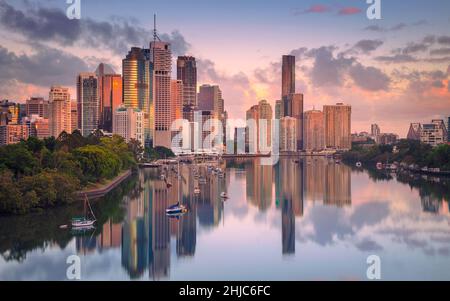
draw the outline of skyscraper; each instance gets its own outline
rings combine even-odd
[[[101,128],[108,132],[112,132],[113,112],[122,105],[122,76],[118,74],[107,74],[103,76],[102,85],[102,91],[101,118]]]
[[[287,116],[280,119],[280,151],[285,152],[296,152],[297,150],[297,138],[296,140],[297,134],[296,132],[297,128],[297,119],[292,117]]]
[[[122,98],[124,106],[130,108],[139,109],[144,113],[145,139],[145,146],[151,146],[154,138],[154,111],[152,77],[152,65],[150,61],[150,51],[146,49],[142,49],[137,47],[133,47],[122,62],[123,81],[123,94]],[[118,102],[116,98],[116,105]]]
[[[182,119],[183,112],[184,86],[183,82],[180,80],[172,80],[171,83],[171,90],[170,88],[171,98],[172,118],[172,122],[179,119]]]
[[[80,73],[77,80],[77,88],[78,120],[78,126],[83,136],[88,136],[99,127],[99,114],[98,79],[95,73]]]
[[[319,151],[325,149],[324,130],[324,116],[322,112],[317,110],[313,110],[305,112],[304,117],[304,149],[307,151]]]
[[[72,133],[71,118],[71,111],[70,96],[69,89],[63,87],[55,86],[51,88],[49,95],[49,129],[50,135],[56,138],[64,131],[68,133]]]
[[[224,101],[222,97],[222,92],[218,85],[208,85],[206,84],[201,86],[198,95],[198,110],[204,110],[213,111],[217,119],[224,111]]]
[[[78,129],[78,106],[77,101],[71,101],[70,105],[71,107],[71,132],[72,132]]]
[[[258,105],[258,115],[259,119],[257,123],[258,124],[259,146],[259,151],[266,154],[271,152],[272,142],[272,125],[273,111],[271,105],[265,100],[261,100]]]
[[[195,57],[189,56],[179,56],[177,60],[177,79],[182,81],[183,85],[183,106],[187,106],[196,107],[197,105],[197,72],[196,61]]]
[[[296,61],[295,56],[289,55],[283,55],[282,60],[282,98],[283,98],[295,93],[295,67]]]
[[[288,96],[289,100],[291,109],[291,113],[292,114],[288,115],[296,119],[297,119],[297,125],[296,123],[297,129],[296,130],[297,150],[302,150],[303,146],[303,119],[304,101],[303,94],[292,94]]]
[[[171,47],[170,43],[161,41],[156,39],[150,43],[150,61],[153,65],[153,71],[152,75],[153,83],[153,98],[155,107],[155,131],[154,146],[163,146],[167,148],[171,148],[171,133],[170,129],[172,117],[170,92],[171,82],[172,60]]]
[[[106,122],[111,122],[112,116],[112,112],[108,104],[108,99],[104,99],[104,96],[107,95],[108,91],[104,91],[105,80],[106,80],[105,76],[108,75],[115,74],[115,73],[111,66],[103,63],[100,63],[95,72],[98,79],[98,97],[99,107],[98,111],[99,119],[99,128],[106,130],[111,132],[111,124],[105,124],[104,118],[106,118]],[[105,109],[108,111],[104,112],[104,110]],[[108,129],[104,128],[108,126]]]
[[[326,147],[339,150],[347,150],[351,149],[351,106],[340,103],[334,105],[325,105],[323,109],[325,125],[325,141]]]
[[[374,139],[377,144],[378,142],[378,140],[381,133],[380,126],[379,128],[378,124],[372,124],[371,127],[371,135],[372,139]]]

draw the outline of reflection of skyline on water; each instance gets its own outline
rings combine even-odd
[[[173,184],[169,189],[156,170],[141,170],[131,192],[127,192],[122,201],[123,213],[102,220],[95,232],[76,236],[72,242],[77,254],[87,259],[106,258],[115,253],[119,260],[114,266],[119,267],[132,279],[175,279],[195,274],[197,265],[208,257],[213,260],[213,254],[228,250],[230,257],[221,257],[225,265],[228,260],[232,264],[244,260],[246,251],[254,248],[256,258],[267,252],[271,253],[270,260],[288,258],[295,261],[314,257],[310,250],[320,253],[329,248],[336,251],[323,256],[336,257],[343,245],[351,246],[361,254],[408,248],[400,253],[420,251],[425,256],[437,256],[450,264],[450,216],[448,208],[448,182],[429,182],[420,177],[378,174],[370,171],[370,179],[366,172],[322,158],[311,157],[296,161],[284,157],[276,166],[266,166],[259,164],[259,160],[238,160],[225,163],[221,166],[226,172],[223,178],[210,174],[206,168],[200,168],[195,178],[192,166],[180,165],[182,176],[179,181],[175,172],[169,172],[167,181]],[[178,219],[166,217],[165,209],[179,201],[189,208],[188,213]],[[224,203],[219,196],[224,190],[231,198]],[[191,266],[192,271],[179,274],[184,266]],[[250,245],[251,238],[260,236],[255,245]],[[194,195],[194,187],[201,187],[200,195]],[[57,251],[59,243],[52,243],[48,246]],[[208,274],[208,265],[198,269]],[[198,177],[205,178],[206,184],[199,183]],[[416,201],[412,201],[410,195],[417,194]],[[209,270],[214,275],[222,271]],[[0,277],[2,274],[2,264],[0,260]],[[3,247],[0,254],[6,254]],[[286,269],[291,268],[279,262]],[[243,268],[242,273],[247,273],[247,269]],[[350,260],[350,251],[346,258]]]
[[[148,269],[149,279],[165,279],[170,277],[171,238],[175,239],[176,253],[177,257],[195,257],[197,233],[197,221],[201,228],[212,229],[220,224],[223,218],[224,203],[220,197],[221,192],[227,192],[230,180],[230,171],[223,178],[209,174],[206,168],[199,168],[199,177],[207,178],[207,183],[202,185],[194,177],[191,165],[181,165],[181,178],[179,183],[175,172],[169,172],[169,182],[173,184],[170,189],[155,170],[144,170],[139,173],[139,185],[130,195],[123,197],[127,212],[123,224],[113,224],[110,220],[103,225],[101,233],[94,239],[88,236],[77,237],[77,250],[83,254],[106,248],[121,248],[121,264],[128,272],[131,278],[141,278]],[[313,196],[314,200],[329,205],[341,206],[351,204],[350,168],[321,160],[303,161],[295,164],[292,160],[282,160],[275,166],[260,165],[258,161],[246,161],[242,162],[245,172],[246,194],[247,202],[262,212],[267,212],[274,204],[281,214],[282,255],[295,254],[295,219],[303,217],[304,195]],[[190,211],[179,219],[167,217],[165,213],[166,208],[178,202],[178,198]],[[201,193],[195,196],[193,187],[201,187]]]

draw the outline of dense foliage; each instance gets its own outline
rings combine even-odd
[[[145,150],[145,155],[147,159],[151,160],[164,159],[171,158],[175,157],[175,154],[171,151],[173,150],[160,146],[156,146],[158,147],[152,148],[147,147]]]
[[[348,152],[343,155],[343,159],[348,162],[355,162],[360,161],[366,163],[375,164],[378,162],[397,162],[409,165],[416,165],[420,167],[440,168],[441,170],[450,171],[450,145],[443,145],[433,148],[426,144],[420,143],[420,141],[410,140],[401,140],[394,145],[376,145],[366,148],[359,145],[354,145],[351,151]]]
[[[71,203],[75,200],[75,193],[81,189],[91,184],[95,184],[116,177],[121,171],[133,168],[136,164],[136,154],[132,151],[139,150],[139,146],[134,141],[127,144],[121,136],[103,137],[100,132],[96,132],[88,137],[84,138],[78,130],[71,134],[63,133],[57,139],[53,138],[42,140],[32,137],[17,144],[0,147],[0,214],[22,214],[37,209],[41,209]]]

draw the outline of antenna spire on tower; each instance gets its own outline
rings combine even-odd
[[[157,40],[161,41],[157,33],[156,22],[156,14],[154,14],[154,23],[153,38],[155,43],[156,41]]]

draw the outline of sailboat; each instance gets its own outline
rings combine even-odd
[[[89,228],[93,227],[94,223],[96,222],[96,218],[94,214],[89,201],[86,194],[85,193],[84,206],[84,217],[79,217],[73,218],[71,223],[72,227],[78,229]],[[89,212],[91,215],[91,217],[89,217]],[[89,207],[89,211],[88,213],[88,209]]]
[[[188,210],[186,206],[180,203],[180,194],[181,190],[180,183],[180,178],[178,178],[178,200],[177,204],[171,206],[166,209],[166,215],[168,215],[170,217],[175,217],[180,218],[178,217],[188,212]],[[178,162],[178,174],[181,175],[180,167]]]

